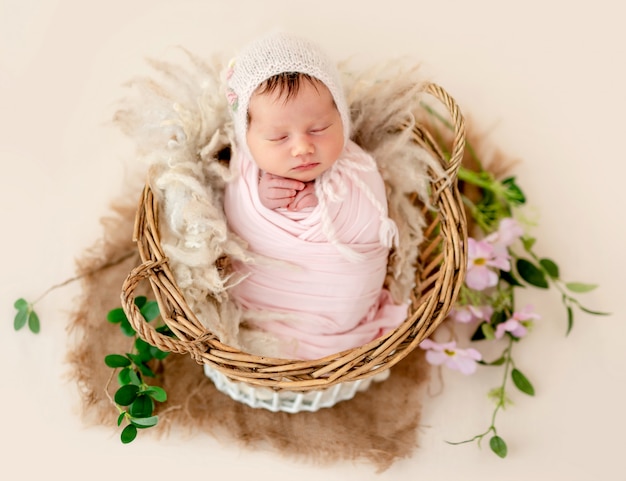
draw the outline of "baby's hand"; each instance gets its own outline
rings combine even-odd
[[[293,211],[297,211],[307,207],[314,207],[318,204],[318,200],[315,194],[314,181],[306,182],[304,189],[300,190],[296,195],[293,201],[288,205],[288,209]]]
[[[305,188],[306,184],[300,181],[286,178],[263,172],[259,180],[259,195],[261,203],[266,207],[270,209],[274,209],[282,207],[287,207],[296,200],[297,194]]]

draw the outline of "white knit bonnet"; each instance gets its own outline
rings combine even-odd
[[[342,120],[345,146],[350,136],[350,112],[345,97],[338,70],[328,56],[316,44],[291,34],[280,32],[264,36],[245,47],[236,58],[231,61],[226,73],[227,89],[226,94],[233,119],[236,140],[240,149],[249,154],[246,138],[249,102],[253,93],[262,82],[275,75],[290,72],[304,73],[321,81],[329,89]],[[357,262],[363,259],[363,254],[356,252],[349,246],[339,242],[327,208],[327,202],[342,202],[347,187],[343,179],[350,178],[355,186],[363,192],[379,212],[381,221],[379,236],[382,245],[389,247],[398,242],[398,232],[395,223],[387,215],[387,208],[376,199],[371,190],[358,176],[358,171],[375,171],[377,167],[375,161],[369,156],[364,156],[357,162],[351,160],[347,157],[340,157],[331,168],[322,173],[315,183],[315,191],[321,211],[322,228],[328,239],[332,243],[351,261]]]
[[[283,32],[278,32],[261,37],[244,48],[237,57],[230,62],[226,73],[227,89],[226,94],[233,119],[236,139],[240,146],[247,146],[246,135],[248,124],[248,111],[250,99],[253,93],[262,82],[275,75],[290,72],[294,72],[307,74],[323,82],[330,91],[343,123],[344,143],[350,138],[350,114],[338,71],[335,65],[319,46],[305,39]]]

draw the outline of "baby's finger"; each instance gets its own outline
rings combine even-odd
[[[296,211],[308,207],[315,207],[317,204],[317,198],[314,193],[310,191],[302,191],[298,193],[288,207],[289,210]]]
[[[275,209],[279,208],[288,207],[289,203],[291,202],[291,198],[286,198],[284,199],[267,199],[266,198],[264,202],[262,202],[264,206],[270,209]]]
[[[296,195],[298,191],[294,190],[279,188],[269,188],[266,192],[266,198],[275,200],[280,199],[293,199]]]
[[[273,176],[268,179],[268,185],[274,188],[280,188],[284,189],[297,190],[299,191],[305,188],[306,184],[302,182],[297,180],[284,178],[282,177]]]

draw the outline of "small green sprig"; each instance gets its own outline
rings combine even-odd
[[[36,334],[40,332],[40,322],[39,317],[34,310],[34,303],[28,303],[25,299],[21,298],[14,302],[14,307],[16,308],[17,312],[14,318],[14,329],[18,331],[27,325],[30,331]]]
[[[480,361],[481,365],[503,366],[503,374],[502,381],[500,386],[489,391],[488,397],[495,402],[495,407],[492,414],[491,423],[487,430],[466,440],[458,442],[448,442],[448,444],[456,445],[477,442],[479,446],[485,437],[492,433],[489,442],[490,449],[497,455],[502,458],[506,457],[508,453],[508,448],[504,439],[498,435],[496,424],[496,419],[500,410],[504,410],[508,406],[514,404],[507,392],[509,377],[520,391],[530,396],[534,396],[534,388],[530,382],[522,372],[515,367],[512,354],[513,343],[516,341],[513,337],[509,337],[507,346],[500,357],[495,360],[488,363]]]
[[[526,198],[522,190],[517,184],[514,175],[498,181],[491,173],[485,171],[477,172],[461,166],[458,172],[458,179],[481,188],[481,199],[474,204],[467,196],[463,196],[463,201],[468,209],[469,214],[480,229],[484,232],[490,232],[496,229],[500,219],[511,216],[514,208],[525,204]]]
[[[510,271],[499,271],[500,280],[496,288],[488,293],[472,291],[464,285],[459,300],[461,304],[488,305],[494,307],[494,312],[489,320],[481,323],[471,337],[471,341],[490,340],[495,339],[494,332],[498,325],[510,317],[514,309],[514,294],[516,289],[532,287],[542,289],[556,288],[560,293],[567,315],[566,335],[570,334],[574,321],[574,306],[589,314],[600,315],[609,315],[604,312],[594,311],[582,305],[575,295],[592,291],[597,285],[575,282],[567,282],[561,279],[559,266],[551,259],[539,256],[534,249],[537,239],[523,235],[521,239],[523,254],[519,254],[512,248],[508,248],[512,261]],[[508,344],[498,358],[491,362],[479,362],[486,366],[495,366],[503,368],[503,377],[500,386],[491,390],[487,396],[495,402],[490,425],[487,430],[469,439],[449,444],[463,444],[475,441],[480,445],[482,439],[491,434],[489,444],[491,451],[502,458],[507,457],[508,451],[506,441],[497,433],[496,420],[498,413],[513,403],[508,393],[510,382],[521,392],[534,397],[535,391],[533,385],[522,371],[516,367],[513,355],[513,345],[522,340],[507,332]],[[469,211],[485,235],[495,231],[500,219],[512,215],[515,209],[525,197],[521,189],[515,183],[514,178],[509,178],[508,186],[515,185],[515,192],[519,193],[514,200],[503,194],[498,196],[492,194],[496,192],[506,192],[506,187],[494,178],[485,184],[486,177],[481,177],[481,184],[477,186],[483,189],[480,207]],[[465,174],[464,179],[469,182],[473,177]],[[497,213],[493,217],[484,213]]]
[[[105,364],[115,370],[119,369],[117,376],[119,387],[113,398],[109,397],[119,411],[117,421],[118,427],[127,422],[121,434],[121,441],[126,444],[132,442],[136,437],[139,429],[144,429],[156,426],[158,422],[158,416],[154,414],[156,409],[156,404],[167,401],[167,392],[161,387],[149,384],[145,379],[158,377],[153,368],[170,354],[162,351],[139,338],[129,322],[122,308],[115,308],[108,312],[107,319],[111,324],[118,324],[123,335],[134,338],[132,351],[124,354],[108,354],[104,360]],[[88,276],[93,275],[109,267],[117,265],[135,254],[135,252],[128,252],[119,258],[50,287],[32,303],[21,298],[14,302],[14,306],[17,312],[14,318],[14,329],[18,331],[26,326],[35,334],[40,332],[41,326],[39,317],[35,310],[35,305],[52,291]],[[146,296],[139,296],[134,300],[146,322],[150,322],[159,317],[158,304],[154,301],[147,301]],[[174,334],[165,325],[155,328],[158,332],[170,336]],[[107,385],[107,396],[109,385],[114,376],[114,372]]]
[[[454,445],[464,444],[476,441],[479,446],[485,437],[492,433],[489,443],[490,449],[501,458],[507,457],[508,449],[506,442],[498,433],[496,425],[496,420],[500,411],[505,409],[513,403],[508,391],[511,381],[518,390],[527,395],[534,396],[536,391],[527,376],[516,366],[513,354],[513,347],[521,340],[507,332],[507,343],[502,352],[495,360],[489,362],[482,360],[477,362],[484,366],[500,367],[503,371],[501,385],[488,391],[488,396],[495,404],[489,427],[483,432],[463,441],[447,443]],[[492,341],[496,339],[495,332],[497,326],[511,317],[514,307],[514,285],[509,285],[502,275],[497,288],[487,292],[472,290],[463,284],[458,303],[465,305],[490,305],[494,310],[488,321],[480,323],[471,337],[472,342],[487,340]],[[500,274],[508,274],[503,270]],[[518,286],[523,286],[516,281]]]
[[[38,303],[51,292],[83,278],[90,276],[110,267],[117,265],[135,254],[132,250],[118,258],[95,268],[73,277],[69,278],[62,282],[51,286],[32,302],[29,302],[23,298],[20,298],[14,302],[14,306],[17,311],[14,318],[14,329],[18,331],[27,326],[32,333],[37,334],[40,332],[41,328],[40,318],[35,311],[35,305]]]
[[[107,319],[110,323],[118,324],[123,335],[133,338],[133,347],[132,352],[121,354],[110,354],[104,357],[105,364],[112,369],[118,370],[117,379],[119,386],[112,399],[119,413],[117,420],[118,427],[126,423],[120,435],[121,443],[128,444],[137,438],[138,429],[144,429],[156,426],[158,422],[158,417],[155,413],[156,403],[161,403],[167,401],[167,392],[161,387],[148,384],[147,378],[157,378],[154,365],[166,358],[169,354],[149,344],[139,337],[130,324],[123,308],[116,308],[108,312]],[[151,322],[159,316],[159,309],[156,301],[147,301],[146,296],[139,296],[134,301],[146,322]],[[171,335],[171,331],[165,326],[159,326],[156,331],[166,335]]]
[[[14,320],[14,328],[17,332],[27,325],[31,333],[38,334],[41,329],[40,319],[34,309],[36,304],[40,301],[52,291],[67,285],[89,274],[89,273],[77,276],[76,276],[54,285],[50,287],[33,302],[27,302],[24,298],[20,298],[13,304],[17,311]]]
[[[603,316],[609,313],[592,310],[586,307],[578,300],[577,295],[593,291],[598,285],[579,282],[569,282],[561,279],[559,266],[551,259],[539,256],[535,251],[536,239],[526,235],[521,237],[522,254],[518,254],[512,246],[507,249],[511,259],[511,271],[498,270],[499,278],[497,285],[486,291],[475,291],[463,284],[455,306],[489,306],[494,309],[489,319],[481,322],[471,337],[472,342],[496,339],[495,333],[498,325],[510,319],[515,310],[515,293],[517,289],[529,287],[543,289],[555,288],[561,295],[561,299],[566,309],[567,320],[566,335],[571,332],[574,322],[574,307],[588,314]],[[491,173],[485,170],[473,146],[466,142],[466,151],[478,167],[472,170],[461,166],[458,172],[459,181],[476,186],[479,193],[471,199],[465,195],[461,195],[469,217],[481,233],[486,236],[496,231],[501,220],[513,216],[517,209],[526,203],[526,197],[513,175],[500,181]],[[504,372],[499,386],[490,390],[487,395],[495,404],[490,424],[485,431],[463,441],[448,443],[455,445],[476,442],[479,446],[485,437],[490,436],[489,443],[492,452],[502,458],[508,455],[507,444],[497,431],[496,420],[500,411],[513,404],[508,388],[511,384],[524,394],[534,396],[536,391],[527,376],[517,367],[513,357],[513,347],[524,340],[506,331],[504,339],[508,341],[500,356],[491,362],[477,361],[481,365],[501,368]],[[428,106],[424,105],[431,118],[451,131],[453,126]],[[433,123],[434,135],[443,153],[449,157],[444,136]],[[528,328],[532,327],[532,321],[521,321]]]
[[[610,315],[610,313],[593,310],[582,305],[575,295],[587,293],[596,289],[599,285],[579,282],[564,281],[560,276],[560,267],[551,259],[538,256],[533,249],[537,239],[530,237],[522,237],[522,244],[528,257],[515,256],[515,268],[520,277],[528,284],[541,289],[547,289],[551,286],[557,289],[561,294],[561,300],[566,310],[567,318],[566,336],[570,333],[574,324],[574,307],[588,314],[600,316]],[[516,279],[511,276],[510,282],[523,288],[522,284],[516,283]]]

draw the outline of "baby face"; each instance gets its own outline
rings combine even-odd
[[[260,169],[272,174],[305,182],[313,180],[333,165],[341,153],[344,145],[343,126],[340,115],[334,103],[331,93],[323,83],[304,81],[295,95],[287,99],[285,94],[278,92],[252,95],[249,105],[249,124],[246,136],[249,150]]]

